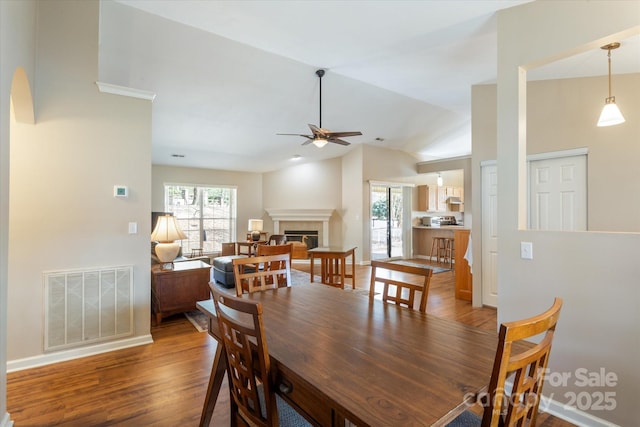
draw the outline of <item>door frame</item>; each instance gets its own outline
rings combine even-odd
[[[412,251],[412,195],[415,184],[409,183],[377,181],[369,180],[369,204],[368,208],[369,214],[369,218],[371,218],[371,211],[373,200],[371,196],[373,187],[388,187],[400,188],[402,193],[402,224],[401,228],[402,248],[402,255],[394,257],[391,259],[409,258],[413,256]],[[369,246],[369,258],[373,259],[372,245],[371,220],[367,225],[369,238],[367,243]]]

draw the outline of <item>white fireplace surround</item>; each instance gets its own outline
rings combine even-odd
[[[280,234],[280,221],[304,221],[308,222],[315,221],[322,222],[322,247],[329,247],[329,221],[335,209],[266,209],[273,222],[274,234]]]

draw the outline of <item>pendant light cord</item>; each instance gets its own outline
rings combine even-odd
[[[609,48],[608,51],[608,85],[609,92],[608,94],[610,99],[611,97],[612,90],[611,81],[611,48]]]

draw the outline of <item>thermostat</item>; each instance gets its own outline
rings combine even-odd
[[[123,198],[129,197],[128,196],[128,190],[127,186],[117,185],[115,186],[114,187],[114,197]]]

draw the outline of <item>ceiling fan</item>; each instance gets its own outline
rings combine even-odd
[[[339,138],[354,136],[358,136],[363,134],[359,131],[337,132],[333,132],[322,128],[322,79],[326,70],[320,69],[315,72],[319,79],[320,84],[319,86],[320,90],[319,103],[319,127],[312,124],[307,124],[312,131],[312,135],[300,134],[276,134],[279,135],[288,135],[301,136],[308,139],[301,145],[306,145],[312,142],[316,147],[320,148],[324,147],[329,142],[346,146],[350,145],[350,143]]]

